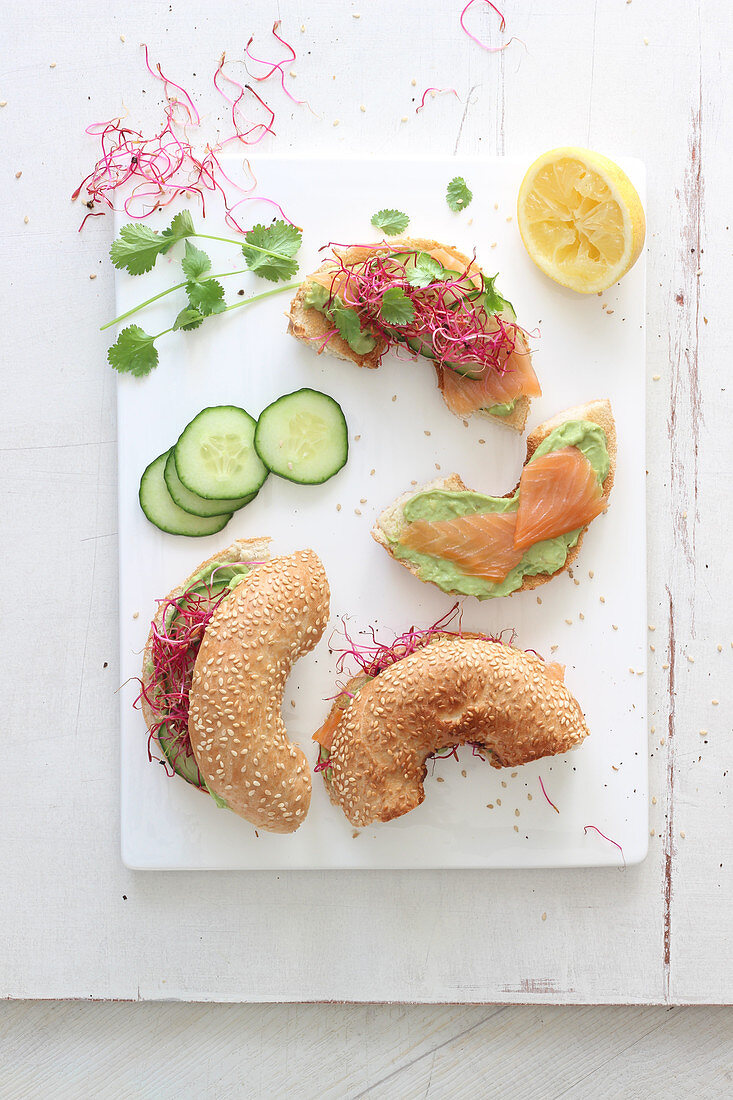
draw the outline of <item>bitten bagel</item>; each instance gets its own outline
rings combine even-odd
[[[323,634],[329,615],[329,585],[321,560],[311,549],[273,559],[260,567],[234,589],[231,595],[217,608],[206,629],[196,661],[190,692],[189,734],[195,758],[208,788],[234,811],[257,827],[280,833],[295,832],[307,815],[311,793],[310,767],[302,750],[289,742],[281,712],[285,683],[295,660],[314,648]]]
[[[330,740],[330,753],[320,765],[332,803],[340,806],[350,823],[359,827],[399,817],[418,806],[425,798],[426,759],[441,749],[470,743],[481,747],[494,767],[515,767],[546,756],[565,752],[579,744],[589,734],[580,706],[565,687],[560,668],[513,647],[479,637],[439,635],[423,647],[391,665],[375,677],[357,676],[342,692],[317,737],[325,751],[324,741]]]

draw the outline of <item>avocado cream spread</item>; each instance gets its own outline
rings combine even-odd
[[[346,306],[338,296],[331,296],[326,288],[319,283],[311,282],[304,295],[304,305],[308,308],[312,308],[323,314],[338,329],[339,333],[355,353],[362,355],[367,354],[374,349],[376,342],[374,338],[362,330],[356,311]]]
[[[408,561],[417,566],[421,580],[433,583],[447,592],[474,596],[481,600],[508,595],[521,587],[524,577],[555,572],[565,564],[569,549],[576,544],[581,533],[580,528],[555,538],[541,541],[528,548],[521,560],[501,582],[495,582],[466,574],[452,562],[413,551],[395,539],[389,541],[396,558]],[[501,498],[491,497],[472,491],[436,490],[415,494],[403,507],[404,520],[408,524],[417,520],[440,521],[477,513],[517,511],[519,504],[519,488],[512,496]],[[572,420],[564,423],[552,431],[534,453],[531,460],[568,446],[575,446],[586,456],[602,485],[609,471],[609,458],[605,433],[599,425],[585,420]]]

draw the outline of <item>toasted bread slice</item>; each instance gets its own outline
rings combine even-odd
[[[525,465],[543,441],[556,428],[567,421],[583,419],[598,424],[605,432],[609,457],[609,471],[603,483],[603,501],[607,505],[615,474],[617,451],[616,429],[610,402],[604,399],[568,409],[535,428],[527,438],[527,454]],[[458,474],[454,473],[447,477],[434,480],[401,496],[380,514],[371,532],[372,536],[397,561],[421,580],[419,567],[404,559],[396,558],[393,552],[392,543],[399,540],[401,533],[407,525],[404,518],[404,508],[408,500],[421,493],[436,489],[455,491],[462,491],[468,488]],[[586,529],[584,527],[575,546],[570,548],[564,565],[553,574],[540,574],[524,577],[523,582],[516,592],[533,590],[572,566],[580,551]],[[513,496],[516,488],[504,497]]]
[[[305,298],[311,281],[307,277],[291,301],[288,317],[288,334],[315,347],[319,353],[325,351],[338,358],[371,369],[377,369],[389,345],[378,333],[370,332],[376,341],[374,349],[365,355],[354,351],[343,337],[336,333],[327,338],[333,327],[326,317],[316,309],[305,306]],[[479,274],[481,269],[475,262],[453,246],[443,245],[433,240],[420,238],[396,238],[387,242],[379,242],[371,246],[356,246],[336,250],[345,265],[363,258],[367,250],[377,254],[399,251],[427,251],[438,249],[454,262],[457,270]],[[524,431],[531,403],[530,397],[520,396],[509,416],[498,416],[485,409],[478,409],[470,415],[487,419],[519,432]],[[331,264],[328,260],[318,270],[325,273],[331,269]]]

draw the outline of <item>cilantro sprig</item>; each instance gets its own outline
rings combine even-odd
[[[457,176],[448,182],[446,193],[446,200],[449,207],[453,212],[459,212],[467,208],[474,196],[468,187],[464,178]]]
[[[182,211],[174,217],[169,227],[161,232],[154,231],[149,226],[133,223],[123,226],[110,251],[110,257],[115,267],[136,276],[151,271],[160,256],[165,255],[177,244],[185,241],[185,252],[180,262],[184,280],[151,297],[101,327],[106,329],[126,319],[152,303],[178,290],[185,290],[188,303],[178,314],[171,327],[151,336],[136,324],[124,328],[108,352],[108,361],[115,370],[142,378],[158,365],[158,352],[154,342],[171,331],[190,331],[199,327],[206,318],[238,308],[283,290],[295,289],[299,283],[291,283],[227,305],[221,279],[250,272],[273,283],[292,278],[298,270],[296,256],[301,244],[301,230],[285,221],[274,221],[270,226],[256,225],[245,234],[243,242],[197,232],[189,211]],[[246,266],[238,270],[213,274],[211,260],[207,253],[192,243],[191,237],[216,240],[237,245],[241,250]]]
[[[401,287],[390,287],[383,293],[380,308],[380,317],[389,325],[399,326],[408,324],[414,320],[414,306]]]
[[[396,236],[404,232],[409,224],[410,218],[402,212],[395,209],[383,209],[374,214],[371,219],[371,224],[376,228],[381,229],[386,236]]]

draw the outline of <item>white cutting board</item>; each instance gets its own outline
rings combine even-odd
[[[194,869],[533,867],[619,865],[620,851],[584,825],[592,824],[621,845],[627,865],[642,860],[647,852],[645,449],[645,258],[603,298],[575,296],[539,274],[523,249],[516,224],[515,199],[528,159],[378,161],[262,158],[255,165],[260,194],[276,199],[304,231],[299,270],[304,275],[320,264],[318,249],[327,242],[375,241],[370,216],[387,205],[410,213],[409,234],[451,243],[477,258],[515,308],[522,326],[539,332],[533,360],[545,395],[532,403],[529,428],[572,405],[608,396],[617,419],[619,454],[610,510],[591,525],[574,569],[537,590],[498,601],[463,600],[463,628],[494,634],[514,627],[519,645],[566,664],[566,682],[583,707],[591,735],[575,752],[504,772],[474,758],[469,747],[429,768],[424,804],[402,819],[356,831],[329,801],[320,776],[315,776],[309,817],[294,836],[275,836],[260,832],[147,759],[145,724],[132,705],[136,684],[121,688],[122,857],[131,868]],[[375,513],[416,482],[457,471],[472,488],[500,496],[516,485],[524,456],[524,438],[492,421],[474,418],[466,426],[443,406],[429,363],[401,361],[390,353],[378,371],[361,370],[300,344],[286,334],[286,294],[209,321],[197,333],[168,335],[159,342],[160,366],[145,380],[121,377],[118,386],[121,681],[137,676],[154,604],[204,559],[236,538],[271,534],[273,555],[311,546],[321,555],[331,583],[331,625],[316,650],[297,663],[288,685],[284,713],[289,735],[316,761],[311,735],[324,719],[335,690],[338,628],[343,615],[353,636],[372,625],[385,641],[412,625],[429,626],[451,607],[455,599],[415,579],[369,537]],[[187,421],[208,404],[240,404],[256,417],[268,402],[303,385],[323,390],[340,402],[349,424],[351,450],[347,466],[325,486],[295,486],[271,475],[258,497],[217,536],[194,540],[161,533],[146,521],[136,500],[140,474],[151,459],[173,444]],[[165,257],[147,277],[116,276],[118,313],[180,280],[179,268]],[[150,333],[167,328],[184,301],[181,291],[133,318]],[[475,196],[467,212],[455,216],[445,204],[445,184],[456,174],[464,175]],[[272,286],[250,274],[225,280],[228,302]],[[214,270],[238,269],[236,247],[196,240],[214,259]],[[213,203],[205,224],[192,201],[195,224],[206,233],[233,237]],[[623,164],[644,197],[644,168],[637,160]],[[254,220],[270,221],[270,206],[242,207]],[[543,798],[539,776],[560,813]],[[162,228],[170,219],[161,215],[149,224]]]

